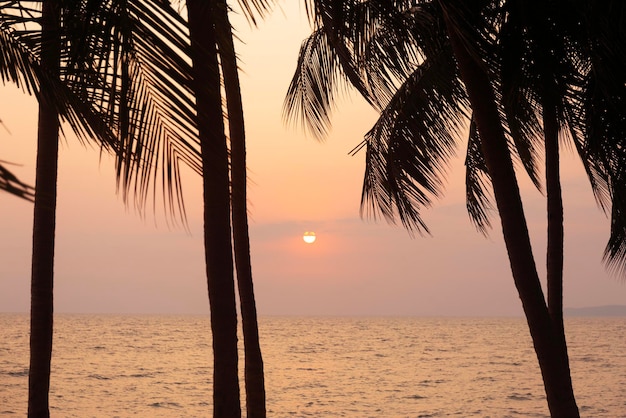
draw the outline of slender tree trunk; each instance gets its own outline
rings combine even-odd
[[[55,235],[59,125],[58,111],[44,97],[39,103],[38,138],[34,211],[31,289],[30,357],[29,380],[28,416],[32,418],[49,417],[49,394],[53,331],[53,282]],[[60,8],[56,1],[43,1],[42,18],[42,31],[41,64],[55,77],[59,77],[60,45],[59,36]]]
[[[559,134],[555,108],[549,103],[544,103],[543,120],[546,158],[546,185],[548,220],[548,244],[546,257],[548,292],[548,309],[555,325],[563,333],[563,209],[563,199],[561,193],[561,182],[559,172]]]
[[[231,27],[228,16],[228,7],[226,1],[218,0],[217,29],[220,54],[220,62],[222,66],[228,114],[231,149],[232,212],[234,251],[242,320],[245,360],[245,385],[247,418],[262,418],[266,417],[264,370],[259,338],[258,325],[251,266],[247,210],[247,199],[246,184],[247,180],[245,134],[243,109],[236,57]]]
[[[543,119],[545,143],[545,167],[547,202],[547,255],[546,259],[547,269],[547,279],[548,309],[554,325],[564,338],[563,310],[563,266],[564,248],[563,207],[559,168],[559,153],[558,126],[556,110],[553,104],[549,102],[548,94],[544,99]]]
[[[564,255],[564,222],[562,192],[560,180],[559,141],[558,133],[559,131],[556,106],[550,99],[551,95],[549,92],[544,99],[543,117],[545,148],[545,161],[547,204],[547,253],[546,258],[547,278],[548,309],[553,324],[561,342],[560,346],[567,370],[567,375],[571,376],[564,324],[563,309],[563,277]]]
[[[451,43],[463,79],[467,90],[478,130],[481,136],[483,152],[493,185],[495,198],[501,221],[502,229],[515,284],[518,291],[527,320],[543,378],[550,412],[553,417],[578,417],[579,413],[574,397],[567,359],[562,356],[562,341],[552,323],[544,298],[534,260],[520,195],[503,127],[500,120],[495,97],[488,75],[467,49],[455,28],[455,22],[463,21],[461,16],[451,16],[444,4],[444,14]]]
[[[191,40],[195,90],[203,170],[204,224],[205,256],[213,338],[214,370],[214,391],[213,395],[214,407],[213,417],[235,418],[241,416],[240,396],[238,376],[237,323],[233,268],[230,217],[230,200],[228,154],[221,101],[220,78],[217,50],[217,36],[214,23],[216,0],[187,0],[188,18]]]

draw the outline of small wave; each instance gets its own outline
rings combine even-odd
[[[161,408],[175,409],[176,408],[182,408],[182,405],[179,404],[175,402],[153,402],[155,403],[149,404],[150,407]]]
[[[425,399],[428,397],[419,395],[415,394],[417,395],[412,395],[406,396],[406,399],[413,399],[417,400],[421,399]]]
[[[111,380],[111,378],[109,377],[97,374],[91,374],[87,377],[99,380]]]
[[[10,371],[6,373],[8,375],[14,377],[23,377],[28,376],[29,372],[28,368],[23,370],[19,371]]]
[[[519,394],[516,393],[509,395],[507,398],[511,400],[515,400],[524,401],[531,400],[532,396],[530,393],[523,394]]]
[[[427,380],[423,380],[419,382],[419,385],[422,386],[430,386],[444,383],[447,381],[443,379],[436,379],[432,380],[428,379]]]
[[[154,375],[153,373],[135,373],[137,374],[132,374],[127,377],[136,378],[142,378],[147,377],[151,378],[155,376]]]

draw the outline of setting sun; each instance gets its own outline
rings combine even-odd
[[[315,232],[307,231],[306,231],[303,236],[303,239],[305,243],[310,244],[314,243],[316,240],[316,236]]]

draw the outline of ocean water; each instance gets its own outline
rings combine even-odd
[[[268,416],[276,417],[547,417],[548,413],[541,378],[525,322],[520,318],[399,318],[263,317],[260,321],[261,340],[265,363]],[[205,417],[211,415],[212,362],[209,318],[204,316],[57,315],[56,320],[50,399],[52,417]],[[582,417],[626,418],[626,318],[569,318],[566,322],[573,382]],[[23,314],[0,314],[0,416],[25,416],[28,379],[28,316]]]

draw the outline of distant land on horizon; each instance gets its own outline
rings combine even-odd
[[[626,316],[626,305],[608,305],[604,306],[594,306],[590,307],[570,308],[564,308],[564,316],[572,316],[577,317],[588,316]]]

